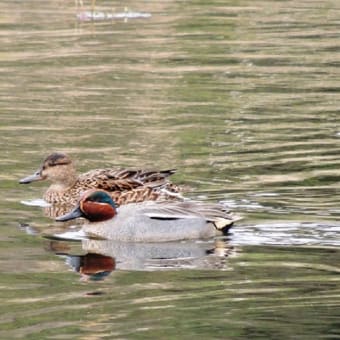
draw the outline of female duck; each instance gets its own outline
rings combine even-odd
[[[76,207],[71,212],[55,219],[58,221],[67,221],[79,217],[83,217],[90,221],[82,226],[84,232],[89,236],[120,241],[133,242],[162,242],[188,239],[209,238],[226,233],[236,218],[227,212],[224,206],[217,204],[212,204],[183,201],[179,202],[169,201],[158,202],[150,201],[139,203],[132,203],[118,208],[108,193],[100,190],[89,190],[83,194]]]
[[[24,184],[42,180],[50,180],[52,183],[43,196],[45,200],[50,203],[67,204],[75,204],[82,192],[93,188],[107,190],[118,204],[123,204],[133,202],[140,202],[146,200],[155,200],[162,196],[175,196],[179,188],[168,181],[167,177],[173,174],[176,170],[155,171],[116,169],[98,169],[87,172],[78,176],[74,165],[72,161],[67,155],[60,153],[52,153],[43,162],[40,168],[32,175],[21,179],[19,183]]]

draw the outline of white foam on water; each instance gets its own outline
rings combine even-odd
[[[297,222],[278,222],[276,223],[265,223],[253,225],[235,225],[232,231],[231,243],[235,245],[301,245],[336,246],[340,246],[340,239],[339,235],[340,225],[335,223]]]
[[[119,13],[100,12],[84,11],[77,14],[77,19],[81,21],[100,21],[104,20],[125,19],[132,19],[147,18],[151,17],[151,13],[139,12],[127,11]]]
[[[51,204],[42,199],[33,199],[31,200],[25,200],[19,201],[23,204],[29,206],[47,207],[51,206]]]

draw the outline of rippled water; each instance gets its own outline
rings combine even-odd
[[[94,20],[83,19],[90,3],[76,9],[74,1],[5,1],[0,2],[0,105],[1,109],[0,140],[2,146],[0,180],[2,190],[0,243],[1,299],[0,338],[45,338],[79,339],[106,338],[199,338],[336,339],[340,337],[339,250],[340,236],[339,182],[340,120],[339,111],[339,53],[340,5],[337,0],[267,1],[171,1],[125,2],[98,0]],[[54,239],[49,236],[61,228],[49,218],[50,210],[21,203],[40,199],[47,183],[19,186],[18,179],[32,173],[48,153],[56,150],[67,152],[76,160],[80,171],[110,166],[178,168],[174,181],[190,188],[186,196],[208,201],[222,201],[243,217],[226,239],[154,245],[117,244],[101,241]]]

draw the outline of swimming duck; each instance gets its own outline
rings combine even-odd
[[[163,242],[188,239],[192,239],[209,238],[226,233],[233,223],[238,218],[228,213],[223,205],[189,201],[149,201],[138,203],[131,203],[118,208],[110,195],[106,192],[102,190],[91,190],[84,192],[75,208],[70,212],[57,218],[56,221],[66,221],[80,217],[86,218],[89,222],[82,225],[82,229],[88,236],[98,238],[129,242]]]
[[[43,196],[44,200],[50,203],[67,204],[71,203],[74,205],[77,201],[81,193],[92,188],[107,190],[118,205],[133,202],[141,202],[147,200],[155,200],[161,197],[175,196],[179,189],[177,186],[169,182],[167,178],[175,172],[174,169],[159,171],[116,169],[109,168],[92,170],[83,174],[77,175],[74,164],[68,155],[61,153],[53,153],[44,159],[40,168],[32,175],[21,179],[18,183],[25,184],[42,180],[50,180],[52,183]]]

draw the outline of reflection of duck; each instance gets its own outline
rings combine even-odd
[[[56,219],[58,221],[67,221],[79,217],[83,217],[90,221],[90,223],[85,223],[82,227],[86,234],[93,237],[130,242],[164,242],[178,240],[190,239],[209,238],[226,233],[230,227],[237,218],[226,211],[226,209],[223,205],[189,201],[175,202],[171,201],[157,202],[151,201],[125,205],[118,208],[108,193],[101,190],[89,190],[83,194],[78,204],[71,212]]]
[[[116,169],[96,169],[77,176],[73,162],[67,155],[60,153],[52,153],[43,162],[40,168],[32,175],[19,180],[21,184],[25,184],[42,180],[50,180],[52,183],[44,195],[44,199],[50,203],[67,204],[74,204],[77,200],[83,191],[93,188],[102,189],[108,191],[117,204],[123,204],[133,202],[139,202],[147,200],[155,200],[161,197],[175,197],[178,191],[178,187],[170,183],[167,178],[175,172],[175,170],[154,171],[138,170]]]
[[[69,254],[63,251],[64,252],[57,251],[61,248],[58,244],[56,254],[57,255],[65,259],[66,264],[70,266],[74,271],[80,273],[82,281],[99,281],[103,280],[108,276],[115,270],[116,266],[115,259],[110,256],[107,256],[95,253],[88,253],[83,255],[79,255]],[[67,249],[68,248],[65,244],[60,242],[62,246]],[[54,242],[54,248],[56,245],[54,240]],[[52,252],[54,250],[51,248]]]
[[[228,255],[234,254],[234,248],[229,246],[224,240],[215,240],[214,243],[189,241],[181,242],[145,243],[117,242],[109,240],[82,240],[82,247],[84,251],[90,252],[112,257],[116,259],[116,268],[122,270],[152,270],[182,268],[205,269],[225,269]]]
[[[65,259],[65,263],[71,267],[74,271],[80,273],[82,281],[100,281],[105,279],[110,273],[116,269],[116,265],[115,258],[96,252],[93,253],[89,252],[84,253],[79,246],[79,242],[67,242],[56,240],[52,240],[45,244],[45,250],[52,252]]]
[[[115,270],[115,260],[111,257],[93,253],[89,253],[81,256],[73,255],[67,255],[66,259],[66,263],[72,267],[75,271],[79,272],[82,276],[82,280],[86,280],[99,281],[105,279],[111,272]]]
[[[200,269],[226,269],[227,261],[228,256],[235,254],[235,249],[229,246],[225,240],[217,239],[213,242],[209,241],[205,242],[187,241],[177,242],[145,243],[118,242],[110,240],[104,240],[82,239],[81,244],[82,250],[79,250],[78,246],[74,249],[74,242],[69,242],[52,240],[49,244],[48,250],[53,252],[66,258],[66,263],[71,266],[74,270],[82,274],[83,277],[89,276],[90,280],[97,280],[105,277],[112,271],[116,269],[121,270],[159,270],[187,268]]]

